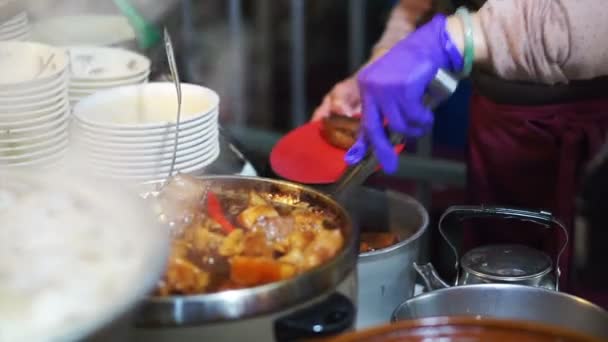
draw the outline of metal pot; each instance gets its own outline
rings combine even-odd
[[[516,320],[502,320],[467,317],[439,317],[416,320],[406,321],[358,332],[342,335],[328,341],[335,342],[365,342],[370,341],[379,342],[383,341],[390,342],[402,341],[415,342],[440,341],[490,341],[513,342],[599,342],[604,340],[559,327]]]
[[[366,253],[360,253],[358,261],[358,307],[362,309],[358,311],[356,325],[357,329],[389,322],[395,303],[400,303],[413,296],[415,287],[416,274],[412,264],[420,260],[421,251],[423,247],[423,238],[428,228],[429,218],[427,211],[417,200],[404,194],[390,191],[380,191],[362,187],[354,190],[346,206],[360,229],[373,229],[373,231],[384,232],[388,231],[396,233],[399,237],[400,242],[388,248]]]
[[[455,206],[448,209],[441,217],[439,223],[439,231],[454,253],[456,274],[455,286],[472,284],[495,283],[506,283],[541,287],[558,291],[560,273],[559,264],[560,258],[568,242],[568,234],[563,224],[553,217],[550,213],[543,211],[533,211],[511,208],[476,206]],[[444,231],[444,223],[449,218],[461,222],[467,219],[489,217],[508,219],[514,219],[532,222],[546,229],[558,227],[563,234],[563,243],[557,255],[555,265],[550,257],[540,251],[522,245],[493,245],[476,248],[470,251],[460,258],[457,249]],[[423,279],[428,290],[433,290],[450,286],[440,278],[431,263],[424,265],[414,265],[417,272]]]
[[[599,307],[582,299],[567,294],[536,287],[508,284],[478,284],[454,287],[435,291],[417,296],[406,301],[396,308],[393,314],[392,320],[397,321],[433,317],[458,316],[476,316],[493,318],[522,320],[557,326],[589,334],[604,339],[608,339],[608,313]]]
[[[252,288],[227,291],[211,294],[147,299],[136,314],[136,322],[132,337],[136,341],[230,341],[241,340],[264,341],[289,341],[299,338],[324,337],[346,331],[352,327],[356,314],[355,306],[357,289],[356,264],[358,249],[357,241],[358,233],[345,209],[323,193],[292,183],[268,179],[233,176],[201,177],[205,182],[220,183],[224,189],[249,190],[273,193],[275,200],[290,203],[301,200],[320,206],[337,217],[346,241],[341,252],[328,263],[289,280]]]

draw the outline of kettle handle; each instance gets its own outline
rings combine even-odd
[[[440,234],[452,250],[456,259],[455,263],[456,273],[456,286],[460,275],[460,257],[456,248],[443,229],[443,223],[448,217],[458,219],[459,222],[469,219],[475,218],[492,217],[507,219],[513,219],[535,223],[547,229],[553,228],[555,226],[559,227],[564,237],[563,243],[557,254],[555,267],[556,281],[556,290],[559,291],[559,281],[561,274],[560,263],[560,259],[568,243],[569,239],[568,233],[563,223],[556,219],[550,212],[544,211],[536,211],[514,208],[505,207],[487,206],[453,206],[449,208],[444,212],[439,221],[438,226]]]

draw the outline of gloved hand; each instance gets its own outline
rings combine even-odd
[[[463,57],[446,30],[446,17],[438,14],[429,22],[395,45],[388,53],[361,71],[358,81],[361,94],[363,115],[362,130],[357,141],[347,153],[345,159],[348,164],[357,164],[364,158],[371,143],[378,159],[386,173],[394,173],[398,165],[398,159],[388,139],[384,127],[385,120],[390,130],[412,138],[420,137],[431,129],[434,121],[433,113],[423,105],[423,98],[428,87],[439,69],[457,72],[463,69]]]

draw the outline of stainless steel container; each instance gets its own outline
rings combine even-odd
[[[227,291],[211,294],[147,299],[136,313],[136,322],[132,334],[132,341],[233,341],[240,340],[263,341],[289,341],[299,338],[325,337],[348,330],[354,323],[356,312],[356,296],[357,292],[356,263],[358,251],[357,239],[358,233],[346,210],[325,194],[293,183],[267,179],[233,176],[201,177],[206,182],[221,184],[223,189],[253,190],[275,194],[273,200],[289,202],[303,200],[319,206],[335,215],[345,238],[345,246],[335,258],[321,266],[289,280],[252,288]]]
[[[358,188],[353,191],[352,196],[346,205],[353,218],[361,229],[372,231],[384,232],[388,231],[396,233],[399,237],[400,242],[386,249],[360,254],[357,267],[359,279],[357,329],[389,322],[395,305],[413,296],[415,287],[416,274],[412,264],[420,260],[423,241],[429,222],[429,216],[424,207],[415,199],[407,195],[390,191],[381,191],[368,188]]]
[[[557,326],[603,338],[608,340],[608,313],[597,306],[582,299],[567,294],[541,288],[523,285],[503,284],[478,284],[460,286],[434,291],[417,296],[404,302],[394,311],[392,320],[397,321],[433,317],[460,316],[474,316],[529,321]]]

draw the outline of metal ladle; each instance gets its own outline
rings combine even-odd
[[[159,184],[159,191],[167,184],[167,180],[171,178],[173,175],[175,168],[177,153],[179,142],[179,137],[181,117],[182,97],[181,83],[179,75],[176,61],[173,46],[170,35],[166,27],[164,30],[164,38],[165,46],[169,67],[173,81],[175,85],[177,96],[177,111],[175,133],[173,155],[168,176],[163,182]]]

